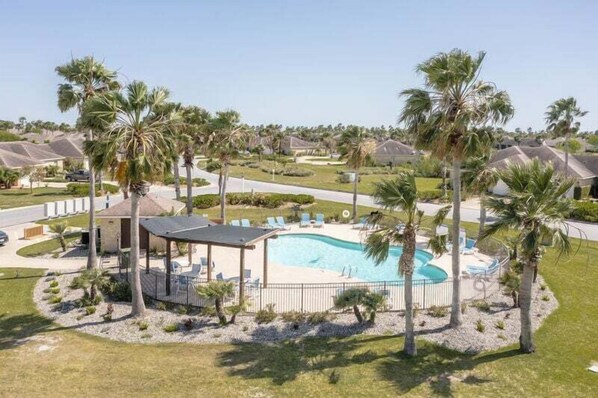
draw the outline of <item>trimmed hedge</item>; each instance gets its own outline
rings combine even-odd
[[[576,220],[590,222],[598,222],[598,203],[588,202],[581,202],[573,201],[573,209],[570,214],[569,218]]]
[[[202,178],[192,178],[192,183],[194,187],[200,187],[209,185],[208,181]],[[175,181],[174,176],[170,175],[164,177],[163,181],[164,185],[174,185]],[[182,186],[186,186],[187,181],[185,177],[179,177],[179,184]]]
[[[312,170],[304,168],[296,167],[290,167],[286,168],[280,167],[276,167],[274,170],[274,174],[279,175],[295,177],[305,177],[312,176],[315,174]],[[272,174],[272,168],[266,167],[262,167],[261,171]]]
[[[67,192],[72,195],[78,197],[84,197],[89,195],[89,184],[85,183],[69,183],[66,187]],[[119,192],[120,187],[110,184],[103,183],[103,187],[104,191],[111,194],[115,194]],[[96,196],[100,196],[101,192],[100,191],[100,185],[96,183]]]
[[[277,208],[286,203],[294,203],[302,205],[314,203],[314,198],[312,195],[300,194],[283,194],[273,193],[269,194],[263,193],[256,193],[252,194],[248,193],[243,194],[239,193],[228,193],[226,197],[228,205],[241,205],[268,208]],[[216,194],[205,194],[193,197],[193,207],[200,209],[206,209],[220,205],[220,197]]]
[[[419,200],[425,202],[429,202],[438,200],[443,199],[443,193],[441,189],[437,189],[435,190],[419,191],[417,192],[417,196]],[[447,199],[451,199],[452,197],[452,191],[448,190],[447,193]]]

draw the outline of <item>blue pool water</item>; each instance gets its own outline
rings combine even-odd
[[[360,243],[343,241],[326,236],[313,234],[285,234],[269,242],[268,254],[270,261],[283,265],[325,269],[341,273],[345,267],[347,273],[350,266],[353,270],[351,276],[367,281],[392,281],[403,280],[398,271],[398,261],[403,249],[397,246],[391,247],[387,260],[377,266],[373,260],[367,258]],[[432,254],[417,249],[415,257],[415,265],[414,280],[432,280],[437,283],[444,280],[448,277],[444,271],[436,267],[425,265],[433,258]]]

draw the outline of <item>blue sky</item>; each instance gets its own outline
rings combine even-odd
[[[34,119],[74,122],[75,113],[61,114],[56,106],[56,86],[60,82],[53,67],[76,57],[92,54],[119,72],[123,81],[138,79],[170,88],[173,100],[201,106],[211,111],[228,108],[240,110],[244,121],[254,124],[316,125],[342,122],[367,125],[395,124],[401,105],[397,95],[400,90],[421,85],[421,78],[414,73],[415,65],[438,52],[458,47],[473,52],[484,50],[488,53],[482,75],[510,93],[517,113],[509,127],[544,128],[543,114],[548,104],[561,96],[575,96],[582,108],[591,112],[582,120],[582,130],[598,129],[598,1],[307,1],[72,1],[0,1],[0,11],[3,16],[0,28],[0,119],[16,120],[21,115]]]

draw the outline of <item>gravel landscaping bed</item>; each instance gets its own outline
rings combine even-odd
[[[69,286],[76,273],[42,277],[36,285],[33,295],[40,312],[62,326],[86,333],[124,342],[137,343],[165,343],[172,342],[201,343],[232,343],[243,342],[266,343],[312,336],[346,336],[358,334],[379,335],[394,335],[404,333],[404,318],[397,312],[377,314],[375,325],[357,324],[353,313],[331,314],[331,320],[318,324],[301,323],[297,330],[279,317],[271,323],[258,325],[252,315],[237,316],[236,324],[221,327],[215,317],[202,316],[197,310],[181,315],[178,307],[171,310],[156,309],[156,304],[149,304],[145,318],[141,321],[129,317],[130,304],[117,302],[111,303],[113,307],[112,321],[105,321],[102,316],[107,313],[108,303],[103,302],[96,306],[96,312],[87,316],[85,308],[78,308],[75,301],[82,296],[83,290],[70,290]],[[496,291],[487,297],[488,308],[479,308],[471,304],[465,308],[463,326],[455,330],[448,328],[449,311],[442,317],[431,316],[426,310],[417,311],[415,319],[417,336],[459,351],[472,353],[495,349],[518,342],[519,334],[519,310],[511,308],[512,299]],[[540,277],[533,290],[533,326],[536,330],[545,318],[558,307],[558,302]],[[57,280],[62,302],[52,305],[48,299],[53,294],[43,293],[53,280]],[[167,332],[163,329],[170,325],[176,325],[177,331]],[[185,324],[190,318],[192,323],[188,329]]]

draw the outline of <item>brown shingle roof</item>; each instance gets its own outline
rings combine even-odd
[[[378,144],[375,149],[375,155],[411,155],[416,154],[415,149],[396,140],[389,139]]]
[[[31,166],[42,165],[45,163],[41,160],[38,160],[7,150],[0,148],[0,166],[2,166],[13,169],[14,168],[21,168],[27,166]]]
[[[85,156],[82,150],[82,140],[65,137],[65,138],[58,139],[47,144],[51,150],[57,154],[65,157],[74,158],[84,158]]]
[[[140,217],[152,217],[159,216],[172,211],[176,213],[180,212],[186,206],[181,202],[161,197],[152,194],[148,194],[140,199]],[[107,209],[101,211],[97,213],[97,218],[130,218],[131,214],[131,199],[129,198]]]
[[[36,144],[23,141],[21,142],[8,142],[0,143],[0,149],[4,149],[4,150],[28,157],[36,161],[50,161],[63,159],[64,157],[53,152],[49,146],[41,144]]]

